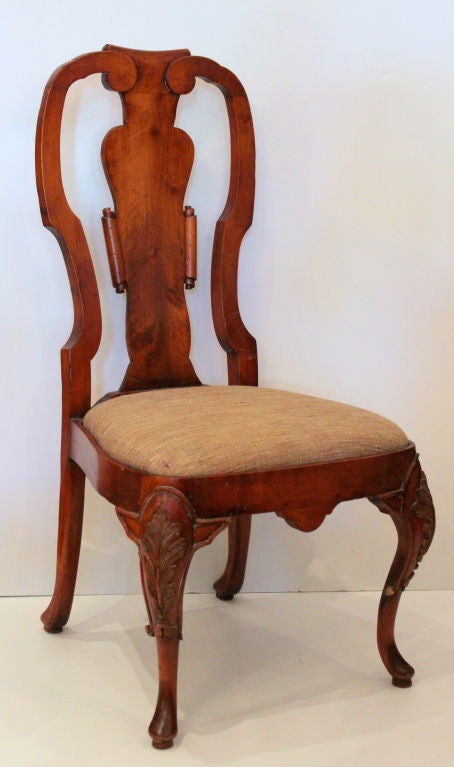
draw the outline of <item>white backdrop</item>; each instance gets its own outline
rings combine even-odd
[[[44,84],[55,67],[76,55],[101,48],[105,42],[145,49],[190,48],[193,53],[216,59],[239,75],[250,97],[257,137],[257,198],[254,225],[244,241],[240,267],[240,299],[245,322],[258,340],[261,384],[338,399],[379,412],[398,422],[417,443],[438,510],[438,534],[412,588],[453,588],[453,441],[454,65],[454,3],[444,1],[386,0],[274,0],[172,0],[165,4],[151,0],[78,0],[77,4],[55,0],[3,3],[0,36],[2,64],[1,179],[2,308],[2,501],[0,547],[0,594],[47,594],[52,586],[55,556],[59,447],[59,352],[73,320],[64,264],[55,240],[41,226],[34,183],[33,148],[35,123]],[[316,533],[297,534],[272,514],[254,520],[246,590],[380,589],[395,549],[393,523],[364,501],[341,505]],[[110,199],[99,161],[99,144],[107,129],[121,119],[118,97],[103,90],[96,76],[73,88],[65,114],[64,158],[65,184],[74,207],[85,221],[99,277],[108,292],[104,304],[109,313],[95,370],[95,397],[119,383],[126,360],[122,343],[123,301],[109,286],[98,216]],[[225,382],[225,359],[216,344],[209,311],[209,253],[214,222],[223,205],[229,170],[224,158],[228,143],[222,97],[204,82],[180,104],[178,124],[191,133],[196,145],[196,163],[187,196],[199,216],[200,274],[198,289],[187,298],[195,325],[192,358],[206,382]],[[79,593],[139,591],[136,548],[128,542],[111,508],[89,488],[84,542],[78,585]],[[189,590],[209,591],[225,560],[225,534],[195,557],[188,583]]]

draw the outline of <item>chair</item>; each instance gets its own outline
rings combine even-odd
[[[85,476],[114,506],[127,535],[137,544],[150,632],[156,639],[159,667],[159,694],[149,731],[155,748],[170,748],[177,732],[176,705],[177,671],[184,585],[192,554],[228,527],[229,549],[225,573],[213,584],[218,598],[230,601],[243,585],[252,515],[273,511],[298,531],[314,531],[339,502],[365,497],[394,520],[399,544],[381,599],[378,617],[378,648],[395,686],[410,687],[414,670],[399,653],[393,636],[398,600],[432,541],[435,524],[433,502],[414,446],[398,426],[373,413],[328,400],[257,387],[257,345],[241,320],[237,297],[237,268],[241,241],[252,220],[254,196],[254,133],[246,92],[234,74],[208,59],[191,55],[187,50],[148,52],[110,46],[72,60],[54,72],[45,90],[37,128],[37,183],[43,223],[57,237],[66,263],[74,304],[74,327],[61,353],[62,403],[61,484],[56,584],[52,599],[42,618],[46,632],[61,632],[69,617],[74,593],[81,539]],[[60,133],[63,107],[68,88],[79,79],[101,72],[105,87],[120,93],[125,123],[110,130],[102,144],[102,162],[114,201],[114,210],[104,209],[102,220],[114,289],[126,295],[126,341],[130,361],[120,388],[91,406],[90,363],[100,344],[101,314],[96,278],[82,226],[65,199],[60,169]],[[196,226],[193,208],[182,205],[193,160],[193,145],[187,134],[174,126],[178,98],[192,90],[197,76],[217,86],[225,96],[231,139],[231,171],[228,198],[215,230],[212,264],[212,311],[217,337],[228,359],[228,386],[202,386],[190,361],[190,330],[184,290],[195,286]]]

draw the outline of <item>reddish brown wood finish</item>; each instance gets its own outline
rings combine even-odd
[[[138,516],[117,509],[121,521],[131,539],[135,541],[139,548],[143,589],[150,621],[148,632],[156,637],[160,673],[158,698],[155,712],[149,728],[153,746],[162,749],[170,747],[177,732],[177,721],[176,717],[178,654],[179,641],[182,637],[182,605],[185,580],[193,552],[198,548],[211,542],[216,535],[224,529],[227,523],[225,519],[214,520],[207,524],[197,524],[196,514],[183,494],[171,486],[162,485],[146,499]]]
[[[225,571],[221,576],[213,585],[217,598],[224,601],[230,601],[240,590],[244,581],[247,559],[251,527],[251,515],[242,515],[231,519],[229,526],[229,541],[228,558]]]
[[[44,93],[37,125],[36,150],[36,168],[37,186],[43,224],[57,237],[65,260],[74,304],[74,322],[71,334],[61,351],[62,399],[61,464],[61,483],[56,581],[52,602],[42,617],[45,629],[57,633],[67,621],[72,603],[79,555],[83,513],[84,477],[78,467],[70,460],[69,443],[72,417],[82,416],[91,405],[91,374],[90,363],[99,346],[101,335],[101,316],[97,284],[89,250],[81,223],[70,207],[65,197],[61,175],[60,148],[60,133],[63,108],[68,89],[75,81],[97,72],[109,73],[111,85],[115,90],[127,90],[133,86],[137,76],[133,61],[122,54],[101,52],[84,55],[57,69],[48,82]]]
[[[189,358],[190,346],[190,326],[184,293],[185,273],[185,240],[184,195],[193,163],[194,151],[192,140],[183,130],[174,127],[178,97],[167,89],[164,77],[167,66],[178,55],[188,55],[188,51],[175,51],[156,53],[133,51],[106,46],[107,50],[133,55],[137,73],[137,81],[131,89],[121,94],[125,125],[111,129],[105,138],[102,149],[102,161],[115,204],[116,221],[125,265],[127,289],[126,337],[130,363],[121,387],[125,391],[158,387],[195,385],[199,382]]]
[[[184,210],[185,222],[185,289],[194,289],[197,277],[197,218],[194,209],[190,206],[185,206]]]
[[[412,686],[411,678],[414,674],[414,670],[401,655],[396,645],[394,631],[396,615],[401,595],[413,576],[420,562],[431,544],[435,529],[435,516],[432,498],[425,478],[416,455],[407,475],[401,491],[395,494],[389,493],[369,498],[382,512],[390,515],[396,527],[398,535],[398,546],[380,601],[377,631],[377,638],[380,654],[385,665],[392,677],[393,685],[400,687]]]
[[[127,286],[126,273],[122,249],[116,219],[116,214],[109,208],[103,208],[102,222],[110,271],[111,275],[112,284],[117,293],[124,293]]]
[[[239,251],[244,235],[252,223],[255,186],[255,146],[252,119],[248,100],[243,86],[233,73],[208,58],[192,56],[173,60],[166,71],[166,83],[174,94],[187,94],[194,88],[196,76],[214,84],[221,90],[225,97],[230,129],[231,157],[230,184],[226,205],[216,225],[213,249],[212,268],[212,309],[215,328],[219,342],[228,355],[229,384],[257,385],[257,352],[255,339],[249,334],[242,321],[238,305],[237,282]]]
[[[193,145],[188,135],[173,126],[178,98],[192,89],[197,76],[215,84],[224,94],[229,120],[231,144],[231,173],[227,202],[215,229],[212,269],[212,310],[217,337],[227,354],[229,383],[257,386],[257,357],[255,341],[243,325],[237,299],[237,271],[241,241],[252,220],[254,197],[254,135],[249,105],[243,86],[233,74],[209,59],[190,56],[188,51],[147,52],[108,46],[103,52],[87,54],[58,69],[46,86],[38,123],[36,156],[38,189],[43,221],[58,239],[65,258],[74,302],[74,328],[61,353],[63,391],[60,513],[56,581],[53,599],[42,617],[46,631],[59,632],[68,620],[73,598],[81,538],[85,474],[100,493],[113,504],[128,535],[138,545],[142,581],[151,632],[156,636],[159,662],[159,695],[150,731],[155,748],[169,748],[177,732],[176,706],[178,650],[182,621],[182,599],[186,575],[194,551],[207,544],[223,529],[229,526],[229,556],[225,572],[214,585],[218,598],[230,600],[243,584],[252,514],[274,511],[291,526],[304,531],[315,530],[342,500],[367,497],[394,520],[398,534],[398,549],[380,602],[377,645],[396,686],[409,686],[413,670],[395,647],[394,624],[399,598],[432,539],[435,522],[433,504],[412,443],[394,453],[266,471],[202,477],[159,477],[128,468],[107,455],[85,429],[81,420],[91,405],[90,363],[100,344],[101,314],[95,275],[82,226],[65,199],[60,168],[60,127],[66,92],[73,82],[96,72],[102,73],[105,86],[120,93],[125,125],[114,127],[103,140],[102,159],[114,201],[114,211],[105,209],[103,223],[113,286],[127,295],[126,338],[130,362],[119,391],[105,396],[125,396],[128,391],[164,387],[201,385],[189,360],[190,330],[183,288],[195,280],[195,220],[183,210],[184,196],[193,160]]]
[[[72,460],[62,456],[57,553],[57,568],[54,592],[51,602],[41,617],[46,631],[50,633],[59,633],[68,620],[72,605],[75,587],[81,542],[84,503],[85,475],[79,466]]]

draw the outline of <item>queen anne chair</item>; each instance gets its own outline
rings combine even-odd
[[[127,535],[137,544],[150,633],[156,637],[159,666],[159,694],[149,731],[155,748],[170,748],[177,731],[176,706],[177,667],[185,579],[193,553],[228,527],[229,549],[225,572],[213,586],[219,599],[230,600],[243,584],[252,514],[275,512],[294,528],[307,532],[316,529],[339,502],[364,497],[393,519],[398,535],[398,547],[381,599],[378,617],[378,647],[395,686],[410,687],[414,670],[399,653],[393,636],[398,600],[432,541],[435,523],[432,500],[413,445],[399,427],[376,414],[344,404],[288,392],[257,387],[257,345],[240,318],[237,295],[237,268],[241,241],[252,220],[254,196],[254,134],[246,93],[236,76],[209,59],[193,56],[186,50],[147,52],[110,46],[75,59],[56,70],[45,89],[37,129],[36,170],[43,224],[58,238],[66,264],[74,303],[74,328],[61,352],[62,408],[61,487],[56,583],[52,599],[42,618],[46,632],[59,633],[68,620],[73,599],[81,539],[85,476],[114,506]],[[130,361],[120,388],[91,406],[90,364],[101,341],[101,311],[95,274],[82,226],[64,196],[60,163],[60,130],[66,93],[74,81],[102,72],[104,86],[121,94],[125,124],[111,129],[102,144],[102,161],[115,206],[104,210],[102,219],[113,285],[118,293],[126,293],[126,341]],[[190,361],[190,330],[184,290],[195,285],[195,218],[193,208],[182,206],[194,155],[192,140],[173,124],[179,97],[193,90],[196,76],[216,85],[224,95],[230,124],[231,168],[228,199],[215,229],[212,265],[212,313],[217,337],[228,358],[228,386],[202,386]]]

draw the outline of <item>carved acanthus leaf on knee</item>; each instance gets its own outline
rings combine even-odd
[[[186,568],[192,553],[192,542],[184,532],[182,525],[168,514],[164,506],[159,506],[150,521],[145,524],[143,537],[140,543],[140,555],[144,561],[145,586],[151,613],[153,620],[154,633],[159,630],[161,638],[181,637],[181,628],[175,619],[174,613]]]
[[[137,543],[141,565],[143,590],[151,622],[150,633],[158,635],[162,638],[181,638],[181,601],[187,572],[193,551],[194,539],[195,513],[184,495],[175,489],[162,487],[153,492],[145,501],[138,516],[125,513],[117,509],[121,521],[130,537]]]
[[[410,469],[401,492],[394,494],[368,498],[379,510],[391,516],[396,523],[399,516],[404,516],[411,525],[414,539],[414,545],[412,553],[408,558],[407,566],[402,574],[400,583],[396,583],[393,588],[397,589],[400,585],[403,591],[408,585],[424,556],[427,552],[431,544],[435,529],[435,512],[432,498],[425,475],[416,456],[415,460]]]

